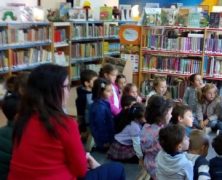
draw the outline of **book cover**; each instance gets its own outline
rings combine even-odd
[[[180,8],[178,12],[178,16],[177,14],[175,25],[180,26],[187,27],[188,23],[188,21],[189,9],[187,8]]]
[[[200,27],[200,13],[196,12],[191,12],[190,14],[189,12],[188,19],[188,27]]]
[[[221,21],[222,21],[222,20],[219,19],[221,19],[222,13],[216,12],[211,12],[210,14],[209,23],[209,27],[212,28],[219,28],[221,24],[220,25],[220,21]]]
[[[176,9],[166,8],[162,8],[161,11],[161,25],[166,26],[171,26],[175,24],[175,18],[177,11]]]
[[[157,26],[161,25],[161,8],[144,8],[144,10],[142,22],[143,25],[152,26]]]
[[[100,20],[112,20],[112,7],[104,6],[102,7],[100,7]]]

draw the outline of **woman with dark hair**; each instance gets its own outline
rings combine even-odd
[[[9,175],[9,180],[37,179],[52,180],[66,180],[75,179],[78,177],[84,177],[86,174],[88,162],[88,168],[93,169],[97,168],[99,165],[92,156],[85,154],[81,141],[76,121],[64,113],[63,108],[69,96],[69,82],[67,70],[65,67],[51,64],[42,65],[33,70],[29,77],[26,90],[18,113],[13,136],[14,140],[14,146]],[[93,177],[93,172],[88,171],[86,179]]]

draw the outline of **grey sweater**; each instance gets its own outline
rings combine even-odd
[[[197,108],[197,102],[198,104],[197,96],[197,92],[195,88],[191,86],[189,87],[187,87],[184,94],[183,98],[183,102],[189,106],[191,108],[193,113],[196,114]]]

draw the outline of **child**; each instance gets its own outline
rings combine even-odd
[[[140,134],[144,121],[144,117],[145,109],[143,105],[139,103],[134,103],[129,110],[129,118],[124,122],[125,124],[121,132],[115,135],[115,141],[111,146],[108,152],[108,157],[113,160],[119,160],[125,162],[127,162],[138,163],[138,159],[142,160],[143,156],[140,144]]]
[[[214,128],[212,129],[219,128],[221,127],[217,127],[218,121],[218,110],[220,102],[220,99],[217,94],[217,87],[213,84],[208,83],[203,87],[199,93],[198,97],[197,112],[197,119],[199,123],[199,127],[202,129],[206,128],[205,130],[208,131],[211,129],[207,128],[205,127],[207,127]]]
[[[122,95],[123,90],[126,84],[126,78],[123,74],[119,74],[118,76],[117,74],[116,82],[115,80],[116,84],[117,88],[118,87],[120,95],[121,94]]]
[[[142,101],[142,99],[138,94],[137,86],[135,84],[129,83],[124,87],[123,92],[123,96],[129,95],[135,97],[138,103],[141,103]]]
[[[97,78],[99,79],[95,80],[94,85],[92,91],[93,104],[91,104],[89,112],[89,116],[90,128],[94,139],[96,144],[96,148],[99,150],[104,151],[108,150],[110,144],[112,143],[114,134],[114,128],[113,117],[111,112],[110,105],[108,101],[109,99],[112,95],[112,87],[111,82],[106,79],[102,78]]]
[[[125,122],[127,121],[128,117],[128,112],[131,106],[136,103],[136,99],[132,96],[122,96],[121,101],[121,105],[122,109],[120,113],[116,116],[114,117],[115,129],[115,133],[120,133],[125,126]]]
[[[202,78],[200,74],[193,74],[189,77],[189,81],[191,86],[186,88],[183,98],[183,102],[189,106],[192,110],[194,117],[196,116],[196,106],[197,108],[196,104],[198,103],[197,95],[197,91],[204,86]]]
[[[80,75],[81,86],[77,88],[77,94],[76,105],[78,117],[79,125],[80,132],[85,132],[87,131],[88,121],[88,112],[89,104],[93,103],[92,102],[92,90],[94,81],[97,79],[97,73],[91,70],[85,70],[81,72]]]
[[[183,126],[179,125],[169,125],[159,131],[159,142],[162,148],[162,150],[158,153],[156,161],[157,163],[157,179],[160,180],[172,180],[170,179],[180,180],[184,179],[189,180],[193,180],[193,169],[192,162],[187,159],[185,153],[183,153],[183,149],[181,148],[185,145],[182,145],[187,141],[185,133],[185,129]]]
[[[121,111],[120,102],[120,96],[118,88],[115,84],[116,79],[118,72],[118,70],[111,64],[105,64],[101,69],[99,74],[100,76],[101,77],[106,79],[110,81],[113,93],[111,97],[109,98],[109,102],[111,107],[111,111],[114,116],[115,116]]]
[[[12,148],[12,139],[14,123],[15,117],[17,113],[18,105],[20,101],[18,96],[14,94],[8,94],[8,95],[4,97],[2,104],[2,110],[8,121],[6,126],[0,128],[0,172],[0,179],[2,180],[6,180],[8,175],[10,162],[11,158]]]
[[[217,135],[214,139],[213,138],[212,146],[217,154],[217,156],[213,158],[209,161],[210,171],[210,173],[212,180],[221,180],[222,178],[222,167],[221,169],[222,165],[222,145],[221,147],[222,141],[222,134]]]
[[[191,130],[191,129],[193,125],[193,116],[191,108],[189,106],[182,104],[177,104],[173,109],[172,114],[171,123],[175,124],[179,124],[184,126],[185,128],[187,137],[189,137]]]
[[[155,159],[157,154],[161,148],[158,141],[158,134],[160,129],[167,124],[168,124],[171,117],[172,108],[173,104],[172,104],[171,100],[166,100],[161,96],[157,95],[154,95],[149,98],[148,105],[147,104],[145,116],[147,122],[148,123],[143,126],[141,134],[141,145],[144,155],[144,164],[146,169],[150,175],[153,179],[156,179],[156,163]]]
[[[201,130],[193,130],[190,135],[189,144],[189,149],[187,155],[186,153],[187,158],[191,161],[194,167],[193,169],[194,175],[194,180],[202,179],[207,180],[212,179],[210,178],[209,169],[209,164],[207,160],[206,161],[206,157],[208,153],[209,143],[209,139],[207,135]]]
[[[169,96],[167,90],[167,86],[166,79],[162,77],[156,77],[153,82],[153,89],[147,96],[146,101],[146,105],[147,103],[149,98],[153,95],[157,94],[161,96],[164,96],[165,98],[169,98]]]

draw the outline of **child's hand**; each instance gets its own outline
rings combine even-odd
[[[202,119],[200,122],[200,127],[203,129],[205,126],[204,121]]]
[[[144,168],[144,163],[143,158],[140,158],[139,161],[139,166],[143,168]]]
[[[90,169],[94,169],[100,166],[100,163],[97,162],[90,154],[91,153],[87,153],[86,156],[86,157],[88,164],[88,168]]]
[[[209,120],[209,119],[205,119],[203,122],[206,128],[207,124],[208,126]]]

